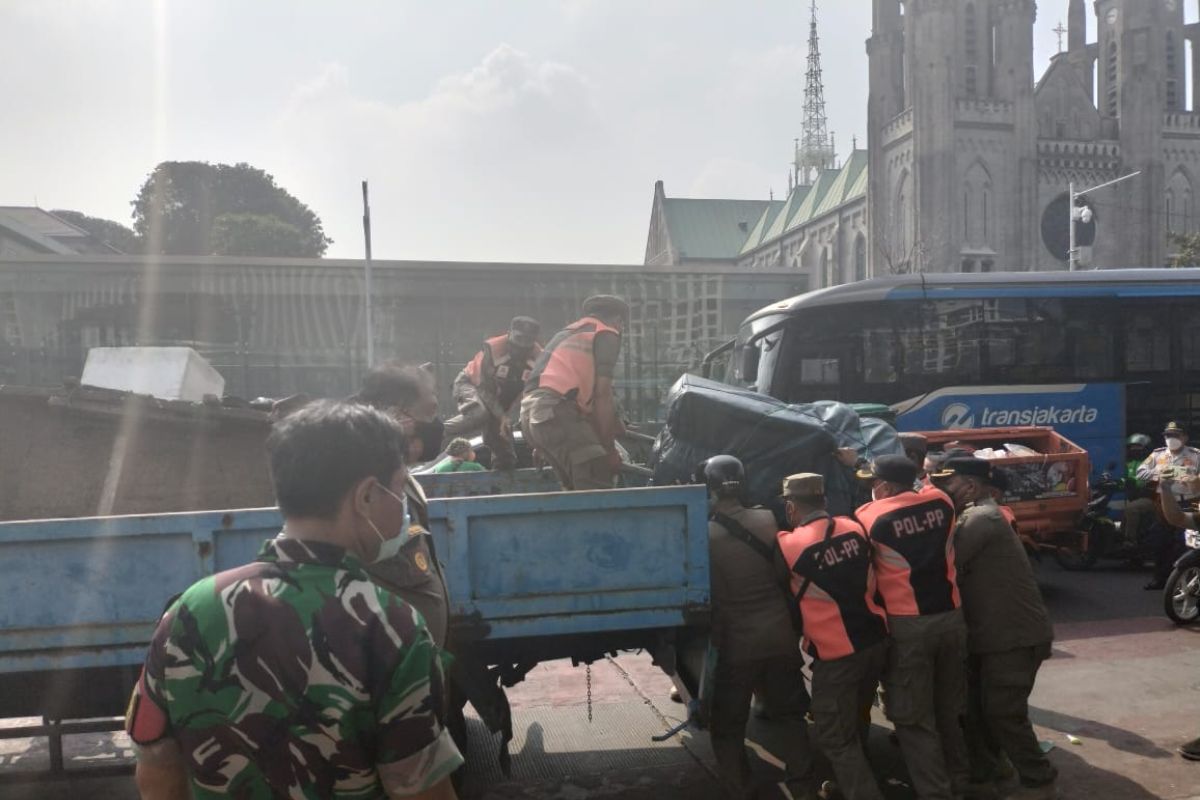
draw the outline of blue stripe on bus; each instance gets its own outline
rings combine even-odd
[[[935,287],[900,287],[887,292],[886,299],[891,300],[956,299],[1027,298],[1114,297],[1176,297],[1200,295],[1200,283],[1187,282],[1175,284],[1068,286],[1070,285],[1007,287],[985,286]]]

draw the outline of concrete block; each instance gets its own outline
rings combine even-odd
[[[203,401],[205,395],[223,396],[225,383],[224,378],[207,361],[191,348],[181,347],[113,347],[89,349],[81,381],[83,385],[148,395],[165,400],[181,400],[198,403]]]

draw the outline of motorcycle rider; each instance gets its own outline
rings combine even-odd
[[[1165,474],[1180,475],[1190,478],[1200,474],[1200,450],[1187,446],[1188,435],[1180,423],[1172,421],[1165,426],[1163,433],[1166,446],[1151,453],[1136,470],[1136,478],[1149,482],[1158,482]],[[1144,586],[1145,590],[1158,591],[1163,589],[1178,554],[1180,537],[1178,530],[1167,525],[1155,525],[1151,528],[1148,544],[1155,554],[1155,571],[1153,579]],[[1187,500],[1196,497],[1189,481],[1186,485],[1178,483],[1173,484],[1177,500]]]
[[[1136,547],[1155,518],[1155,506],[1151,497],[1147,481],[1138,477],[1138,470],[1149,454],[1152,440],[1147,434],[1135,433],[1128,438],[1126,444],[1126,472],[1123,487],[1126,498],[1121,527],[1121,532],[1128,545]]]
[[[1160,482],[1159,486],[1163,515],[1169,524],[1181,528],[1200,529],[1200,514],[1184,512],[1180,507],[1176,497],[1175,477],[1167,474]],[[1192,761],[1200,761],[1200,737],[1183,744],[1177,750],[1183,758]],[[1200,491],[1200,481],[1195,478],[1185,478],[1181,488],[1188,492]]]

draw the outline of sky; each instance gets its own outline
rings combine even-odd
[[[642,263],[655,181],[662,178],[668,196],[754,198],[785,195],[793,139],[801,133],[809,12],[803,0],[207,0],[1,0],[0,43],[8,68],[0,72],[5,121],[0,126],[0,204],[65,208],[130,224],[130,202],[155,164],[164,160],[244,161],[264,170],[318,214],[333,241],[329,257],[362,257],[361,180],[370,181],[374,256],[389,259]],[[870,0],[822,0],[820,27],[829,126],[844,158],[854,137],[865,147]],[[1038,75],[1056,50],[1054,28],[1065,15],[1066,0],[1042,1],[1036,31]]]

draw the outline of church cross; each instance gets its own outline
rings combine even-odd
[[[1068,33],[1068,29],[1063,24],[1061,20],[1058,25],[1053,31],[1057,34],[1058,40],[1058,51],[1059,53],[1063,52],[1063,36]]]

